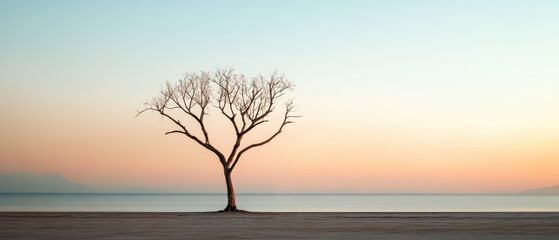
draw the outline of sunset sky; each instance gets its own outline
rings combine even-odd
[[[165,80],[175,81],[186,72],[210,71],[227,65],[249,75],[281,71],[297,86],[291,95],[303,117],[287,127],[273,142],[246,154],[232,174],[236,192],[282,192],[383,193],[406,192],[431,193],[501,193],[559,184],[559,5],[559,1],[283,1],[0,1],[0,174],[58,174],[70,180],[95,188],[115,186],[144,186],[174,192],[225,192],[223,170],[214,155],[183,136],[163,135],[174,127],[153,112],[134,118],[142,103],[156,96]],[[231,130],[216,111],[212,111],[210,135],[223,150],[232,147]],[[264,139],[270,132],[261,131],[247,140]],[[265,129],[272,131],[279,123],[272,120]]]

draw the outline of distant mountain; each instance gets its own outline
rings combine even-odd
[[[89,187],[78,183],[72,182],[59,175],[55,174],[38,175],[23,173],[18,174],[0,174],[0,193],[167,193],[172,191],[165,189],[133,185],[124,185],[114,184],[103,186],[97,186]]]
[[[91,189],[84,185],[72,182],[57,174],[36,175],[30,174],[0,174],[0,192],[9,193],[80,193],[91,192]]]
[[[559,185],[555,185],[555,186],[541,188],[531,189],[520,192],[520,193],[527,194],[559,194]]]

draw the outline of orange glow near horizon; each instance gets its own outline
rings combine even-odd
[[[500,134],[488,136],[486,131],[463,131],[442,126],[436,131],[425,127],[405,129],[401,126],[352,126],[358,131],[349,131],[344,128],[337,128],[335,122],[321,121],[308,116],[293,125],[289,125],[277,139],[265,146],[248,153],[235,170],[233,179],[238,192],[352,192],[375,193],[409,192],[428,193],[500,193],[515,192],[530,188],[552,185],[557,181],[559,150],[555,147],[559,139],[554,132],[530,131],[503,129]],[[4,173],[28,172],[37,174],[57,173],[73,181],[95,187],[117,185],[161,188],[171,192],[218,192],[224,190],[221,166],[213,155],[193,142],[181,136],[164,136],[163,131],[173,127],[153,114],[136,118],[119,112],[122,122],[98,122],[86,115],[63,122],[64,115],[57,121],[42,121],[33,131],[29,130],[31,123],[26,120],[15,120],[3,123],[15,126],[5,131],[12,139],[3,138],[2,169]],[[228,143],[213,132],[209,132],[217,144],[224,148]]]

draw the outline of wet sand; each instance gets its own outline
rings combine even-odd
[[[70,212],[66,213],[56,212],[0,212],[0,239],[291,239],[295,238],[306,239],[559,239],[559,213],[386,213],[259,213],[237,214],[211,213],[134,213]]]

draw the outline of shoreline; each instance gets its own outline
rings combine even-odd
[[[559,212],[390,212],[267,212],[233,213],[203,212],[0,212],[0,238],[5,239],[222,239],[226,238],[241,239],[259,239],[266,238],[289,239],[293,238],[316,239],[488,239],[559,239]]]

